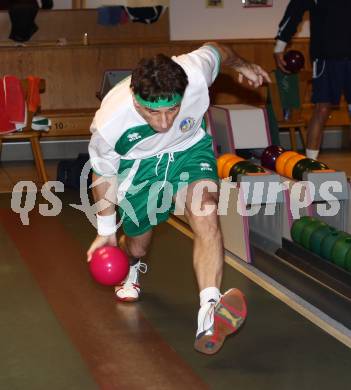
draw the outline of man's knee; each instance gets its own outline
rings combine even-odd
[[[203,194],[200,198],[197,194],[193,194],[192,198],[187,202],[186,207],[186,211],[189,218],[202,217],[206,217],[212,215],[217,214],[218,202],[218,198],[217,193],[210,193],[208,192]]]
[[[210,196],[205,198],[201,203],[200,207],[191,207],[186,209],[186,215],[195,235],[205,235],[208,237],[215,235],[219,231],[218,208],[218,201],[216,196]]]
[[[192,215],[199,216],[205,216],[211,213],[215,209],[217,208],[218,200],[218,184],[211,180],[200,180],[200,181],[192,183],[187,190],[186,210],[191,218]]]
[[[329,103],[317,103],[315,107],[315,113],[319,116],[325,118],[329,116],[331,109],[331,104]]]
[[[126,242],[128,250],[128,253],[133,257],[137,258],[141,258],[145,256],[147,252],[149,243],[149,241],[141,240],[137,238],[139,237],[127,237]]]
[[[146,248],[144,247],[133,244],[129,246],[128,245],[128,250],[131,256],[136,258],[140,258],[145,257],[145,256],[147,252]]]

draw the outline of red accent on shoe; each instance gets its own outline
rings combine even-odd
[[[245,294],[242,294],[242,298],[244,302],[244,307],[242,311],[240,311],[230,305],[229,305],[224,301],[220,301],[220,303],[230,311],[234,313],[235,315],[239,317],[246,318],[247,314],[247,308],[246,299],[244,295]]]
[[[130,303],[138,301],[140,299],[139,294],[140,296],[140,285],[138,284],[132,283],[133,288],[137,291],[138,296],[136,297],[121,297],[117,295],[118,291],[119,291],[122,289],[123,289],[125,283],[123,281],[122,284],[115,287],[115,297],[117,301],[125,302],[129,302]]]
[[[220,316],[216,314],[214,316],[214,321],[215,325],[217,321],[218,324],[218,322],[222,322],[225,326],[232,330],[232,332],[234,332],[238,329],[237,328],[233,326],[230,322],[225,320]]]

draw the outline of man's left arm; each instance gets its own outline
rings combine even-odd
[[[245,79],[247,79],[249,85],[257,88],[262,85],[264,81],[271,82],[270,78],[267,72],[258,65],[250,63],[236,53],[230,46],[217,43],[218,42],[208,42],[204,44],[204,46],[208,45],[214,47],[218,52],[221,58],[221,63],[222,65],[231,67],[240,74],[238,79],[240,83]]]

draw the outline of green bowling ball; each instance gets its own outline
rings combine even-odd
[[[239,173],[241,174],[243,169],[246,167],[251,167],[254,165],[251,161],[245,160],[241,161],[239,161],[234,164],[231,168],[229,172],[229,178],[230,176],[233,182],[236,181],[237,177]]]
[[[291,236],[293,241],[299,244],[301,244],[301,240],[303,229],[309,224],[313,222],[318,221],[316,218],[308,216],[304,216],[299,219],[295,220],[291,228]]]
[[[335,231],[330,234],[324,238],[321,244],[321,248],[320,255],[322,257],[326,260],[328,261],[332,261],[332,253],[334,246],[339,239],[344,237],[348,235],[344,232],[340,231]]]
[[[329,169],[327,165],[323,163],[309,158],[306,158],[301,160],[294,166],[293,170],[292,175],[295,180],[303,180],[303,176],[304,172],[310,172],[316,170],[324,170]]]
[[[345,269],[349,272],[351,272],[351,248],[347,253],[345,257]]]
[[[346,268],[346,256],[348,252],[351,248],[351,236],[349,235],[345,235],[347,236],[338,239],[333,247],[332,252],[331,258],[332,262],[342,268]]]
[[[326,237],[330,234],[331,234],[338,231],[336,229],[328,225],[322,225],[313,232],[310,238],[310,250],[314,253],[320,256],[321,254],[321,244],[325,237]]]
[[[265,172],[264,168],[261,167],[256,165],[249,161],[240,161],[234,165],[231,169],[229,175],[231,178],[231,182],[236,182],[238,178],[239,175],[244,175],[248,173],[261,173]]]
[[[301,239],[300,242],[302,246],[309,250],[311,250],[311,237],[315,231],[321,228],[321,227],[325,227],[328,225],[320,220],[315,220],[317,221],[313,221],[306,225],[302,231],[301,235]]]

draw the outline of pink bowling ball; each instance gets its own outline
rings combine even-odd
[[[89,264],[91,274],[96,281],[101,284],[110,286],[112,285],[116,285],[123,281],[126,277],[129,271],[129,262],[126,253],[117,247],[111,246],[104,246],[94,251],[92,258]]]

